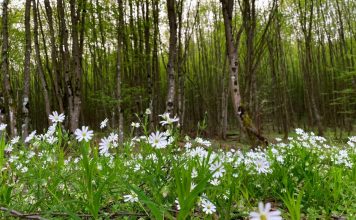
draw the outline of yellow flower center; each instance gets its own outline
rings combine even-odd
[[[267,216],[265,214],[261,214],[260,216],[260,220],[267,220]]]

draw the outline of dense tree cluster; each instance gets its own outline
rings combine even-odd
[[[143,114],[148,107],[151,111],[150,122],[153,128],[158,122],[157,115],[166,112],[179,117],[181,129],[188,132],[195,128],[199,121],[206,121],[208,132],[225,138],[229,130],[239,128],[249,136],[256,137],[261,141],[266,141],[261,132],[272,129],[284,133],[286,138],[292,127],[315,128],[321,135],[328,128],[351,131],[356,114],[356,76],[355,57],[356,29],[355,0],[272,0],[268,1],[250,0],[75,0],[25,0],[21,2],[13,0],[2,0],[1,19],[1,120],[6,122],[10,133],[27,135],[30,130],[40,130],[48,125],[47,116],[55,109],[68,115],[65,125],[73,132],[81,122],[96,128],[102,119],[109,118],[111,126],[123,131],[134,118],[134,113]]]

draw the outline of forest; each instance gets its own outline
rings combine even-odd
[[[121,122],[122,130],[128,130],[136,112],[141,115],[148,107],[152,112],[151,122],[153,127],[159,122],[158,115],[167,111],[179,117],[182,131],[193,132],[199,122],[205,121],[208,135],[225,138],[229,131],[234,132],[238,127],[237,107],[242,105],[258,133],[281,132],[286,138],[291,130],[298,127],[316,131],[321,135],[326,131],[351,132],[355,123],[356,97],[355,48],[356,32],[355,25],[355,2],[347,0],[323,0],[219,1],[196,0],[154,1],[142,0],[130,1],[86,0],[68,1],[2,1],[2,32],[1,92],[2,120],[8,122],[11,134],[27,134],[29,130],[42,130],[50,124],[45,116],[55,110],[67,113],[66,127],[73,131],[81,124],[96,125],[104,118],[108,118],[112,127],[118,127]],[[238,89],[239,103],[234,103],[234,94],[231,90]],[[237,84],[230,84],[235,76]]]
[[[356,219],[356,169],[353,165],[356,161],[356,81],[356,2],[352,0],[0,0],[0,59],[0,218],[57,219],[327,219]]]

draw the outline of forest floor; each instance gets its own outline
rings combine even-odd
[[[214,146],[218,149],[232,149],[230,148],[236,149],[249,148],[250,144],[246,141],[243,141],[239,134],[239,130],[229,130],[227,136],[226,140],[216,136],[210,138]],[[325,133],[323,136],[330,142],[338,144],[344,144],[348,141],[348,137],[356,136],[356,129],[350,132],[338,129],[335,132],[335,129],[326,129]],[[283,133],[274,131],[270,130],[270,131],[262,133],[266,136],[270,143],[275,144],[279,138],[283,140],[284,136]],[[294,132],[290,132],[287,137],[291,137],[295,138],[299,135]],[[289,142],[288,140],[283,142]],[[356,127],[356,124],[355,126],[352,127]]]
[[[180,136],[175,124],[169,124],[154,132],[147,132],[139,137],[135,137],[122,144],[118,144],[118,135],[112,131],[95,133],[84,126],[71,135],[58,124],[53,124],[44,135],[32,133],[23,141],[19,137],[9,138],[5,132],[0,133],[0,219],[8,219],[12,217],[38,219],[138,219],[185,219],[189,217],[194,220],[203,219],[213,220],[218,219],[268,219],[262,215],[276,216],[272,219],[356,219],[356,136],[338,140],[333,138],[332,132],[328,138],[316,136],[312,133],[297,129],[285,143],[281,139],[281,134],[271,132],[268,137],[275,140],[274,144],[267,147],[250,149],[248,145],[237,142],[236,137],[223,140],[198,137],[190,138]]]

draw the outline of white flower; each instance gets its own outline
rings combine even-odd
[[[140,164],[136,164],[133,170],[135,171],[133,172],[136,172],[140,170],[141,169],[141,165]]]
[[[56,143],[58,139],[59,138],[52,136],[48,136],[50,137],[46,137],[48,138],[46,139],[48,143],[52,145]]]
[[[21,170],[22,173],[26,173],[28,170],[28,168],[26,167],[22,167]]]
[[[351,142],[355,142],[356,144],[356,136],[351,136],[353,137],[349,137],[349,139]]]
[[[198,171],[197,173],[196,169],[193,168],[192,173],[191,174],[192,178],[196,178],[198,175]]]
[[[9,161],[11,163],[12,163],[18,160],[20,158],[17,156],[10,156]]]
[[[106,127],[107,126],[108,118],[105,118],[100,124],[100,129],[102,129]]]
[[[80,129],[76,129],[75,131],[76,139],[80,142],[84,140],[86,142],[87,142],[92,139],[93,133],[93,131],[91,130],[87,130],[90,129],[86,126],[82,126],[82,127],[81,131]]]
[[[59,115],[57,111],[53,111],[52,114],[53,115],[49,115],[49,119],[53,122],[51,123],[56,123],[60,122],[60,123],[64,121],[65,117],[66,116],[62,113],[60,114]]]
[[[258,212],[251,212],[250,215],[250,220],[282,220],[281,213],[279,210],[274,211],[270,211],[271,207],[271,203],[267,203],[265,207],[261,201],[258,206]]]
[[[150,115],[152,113],[150,109],[148,107],[145,111],[146,116],[147,115]]]
[[[204,199],[202,202],[203,212],[205,212],[207,214],[212,214],[216,212],[216,206],[208,200]]]
[[[197,147],[197,148],[192,149],[189,151],[188,152],[189,156],[191,157],[195,157],[197,156],[201,158],[205,158],[208,154],[208,153],[205,149],[201,147]]]
[[[5,124],[1,123],[0,126],[0,131],[4,131],[6,129],[7,125],[8,124]]]
[[[26,143],[30,142],[35,136],[36,134],[36,130],[34,131],[32,133],[31,132],[27,138],[26,136],[25,143]]]
[[[192,145],[190,142],[188,142],[183,146],[187,149],[190,149]]]
[[[29,160],[30,159],[35,156],[35,152],[31,151],[30,151],[28,155]]]
[[[277,161],[282,164],[284,163],[284,159],[283,156],[279,155],[276,157],[276,159]]]
[[[49,126],[48,130],[46,134],[47,135],[51,136],[52,135],[55,133],[56,129],[56,124],[52,124],[54,125]]]
[[[210,184],[211,184],[215,186],[218,186],[220,184],[220,180],[216,178],[212,180],[211,179]]]
[[[164,133],[160,133],[158,130],[156,133],[151,133],[151,135],[149,137],[148,141],[152,146],[153,147],[158,149],[165,148],[168,144],[167,137]]]
[[[141,125],[137,122],[133,122],[132,121],[131,126],[135,128],[139,128],[140,126]]]
[[[295,130],[298,135],[300,135],[304,134],[304,130],[300,128],[296,128]]]
[[[12,144],[9,144],[9,146],[8,144],[4,150],[6,153],[9,153],[13,151],[13,147]]]
[[[111,144],[109,139],[107,138],[103,138],[99,144],[99,153],[102,155],[107,156],[105,157],[110,156],[109,151],[110,146]]]
[[[113,132],[111,133],[110,134],[108,138],[109,141],[112,142],[117,142],[118,140],[118,134],[117,134]]]
[[[266,159],[262,158],[260,159],[258,159],[254,161],[254,163],[256,167],[255,167],[258,173],[262,173],[266,174],[266,173],[270,172],[270,165],[268,161]]]
[[[177,210],[180,210],[181,209],[178,199],[175,200],[175,201],[177,208]]]
[[[213,164],[211,164],[211,166],[209,168],[210,171],[215,173],[213,175],[214,178],[218,178],[222,177],[225,172],[225,169],[221,162],[217,162]]]
[[[351,147],[355,147],[355,143],[351,141],[348,141],[347,144]]]
[[[132,192],[130,193],[132,194],[124,195],[124,202],[132,202],[130,203],[138,202],[138,197],[136,193]]]
[[[202,145],[204,145],[208,147],[211,146],[211,142],[207,140],[203,140],[202,138],[198,137],[195,139],[196,142]]]
[[[12,146],[13,145],[18,143],[20,139],[20,137],[19,136],[15,136],[11,141]]]
[[[170,114],[169,113],[165,113],[161,115],[158,115],[164,119],[163,121],[160,121],[160,125],[161,123],[164,127],[164,125],[169,125],[179,121],[179,117],[178,119],[175,115],[174,118],[170,118]]]

